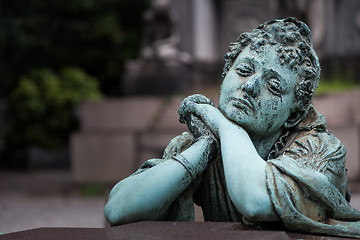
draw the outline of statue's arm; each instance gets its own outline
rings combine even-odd
[[[180,162],[170,159],[159,164],[145,171],[127,178],[118,183],[112,190],[109,196],[109,199],[105,207],[105,215],[111,225],[116,225],[145,220],[160,220],[165,217],[173,201],[189,186],[192,181],[191,175]],[[213,139],[205,136],[197,139],[197,141],[180,154],[189,162],[193,165],[197,175],[200,175],[207,165],[208,159],[207,153],[210,151],[214,144]]]
[[[222,156],[227,189],[230,197],[237,210],[245,216],[248,220],[255,221],[274,221],[279,219],[273,207],[266,185],[266,180],[265,169],[267,164],[258,154],[249,136],[245,130],[227,120],[226,120],[220,125],[219,132],[220,141],[222,152]]]
[[[191,106],[189,112],[193,112],[203,120],[214,133],[215,135],[219,136],[227,189],[230,197],[234,205],[239,212],[249,220],[256,221],[274,221],[279,219],[274,209],[267,190],[266,183],[266,177],[265,173],[266,163],[257,152],[247,132],[241,127],[231,122],[217,109],[207,104],[196,104]]]

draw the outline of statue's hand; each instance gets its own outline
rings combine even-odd
[[[187,132],[185,132],[180,135],[172,139],[169,143],[164,151],[163,158],[164,159],[171,159],[174,154],[178,154],[185,150],[195,142],[195,140],[194,136]]]
[[[182,123],[186,123],[189,129],[195,138],[199,138],[201,136],[206,136],[215,137],[211,131],[210,131],[206,125],[198,116],[194,115],[194,109],[196,105],[197,104],[201,103],[202,104],[208,104],[212,106],[214,106],[214,105],[211,100],[204,96],[200,94],[195,94],[184,99],[180,105],[178,112],[179,114],[179,121]]]
[[[188,97],[184,99],[180,105],[179,110],[179,121],[182,123],[186,123],[189,129],[193,136],[197,139],[201,138],[206,139],[209,145],[209,149],[207,150],[208,154],[208,163],[212,161],[217,155],[220,148],[219,140],[201,118],[195,114],[194,109],[196,105],[201,104],[211,106],[215,106],[210,99],[200,94],[196,94]]]
[[[192,104],[188,104],[187,109],[188,114],[195,115],[195,117],[200,119],[199,120],[206,126],[206,129],[211,131],[218,139],[219,137],[219,129],[222,127],[227,128],[227,126],[232,125],[236,126],[230,122],[220,111],[220,110],[208,104],[196,103],[190,103]]]
[[[213,102],[208,98],[203,95],[199,94],[195,94],[187,97],[183,100],[179,107],[178,113],[179,115],[179,119],[180,123],[186,123],[186,116],[187,116],[195,111],[193,111],[195,105],[198,104],[208,104],[212,106],[214,106]]]

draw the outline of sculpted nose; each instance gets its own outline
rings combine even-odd
[[[241,85],[241,90],[242,90],[248,93],[254,98],[257,96],[258,96],[260,90],[259,87],[259,82],[257,78],[253,78],[251,79],[250,79]]]

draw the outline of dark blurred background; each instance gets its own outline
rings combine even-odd
[[[118,95],[122,92],[119,88],[119,77],[126,60],[137,57],[140,45],[143,19],[142,14],[149,6],[149,1],[145,0],[132,1],[120,0],[106,0],[102,1],[88,0],[63,1],[57,0],[43,1],[39,0],[21,0],[17,1],[0,1],[1,36],[0,43],[1,54],[0,75],[1,81],[0,93],[2,98],[7,98],[11,92],[18,84],[20,77],[27,74],[34,69],[45,68],[56,71],[64,67],[77,67],[99,80],[100,91],[106,95]]]
[[[120,78],[126,60],[138,57],[141,39],[143,19],[142,14],[149,6],[149,1],[145,0],[132,1],[120,0],[107,0],[103,1],[87,0],[64,1],[58,0],[44,1],[38,0],[21,0],[17,1],[0,1],[0,92],[1,116],[2,148],[3,156],[0,161],[3,167],[27,167],[26,151],[31,146],[36,146],[47,149],[58,149],[67,144],[70,132],[78,127],[72,113],[77,104],[84,99],[98,99],[102,96],[121,96],[121,90]]]
[[[20,0],[12,1],[0,0],[0,210],[4,213],[0,219],[0,231],[7,232],[26,228],[46,225],[46,221],[36,223],[31,221],[16,226],[20,220],[14,217],[14,213],[23,209],[23,219],[32,219],[31,212],[27,218],[21,198],[42,209],[45,204],[44,216],[56,217],[51,213],[59,198],[39,203],[32,198],[18,197],[18,192],[56,194],[72,196],[74,191],[82,196],[100,196],[100,200],[95,204],[99,209],[100,221],[93,224],[85,221],[94,217],[80,215],[95,208],[93,204],[82,210],[78,206],[84,206],[85,200],[74,200],[73,210],[84,221],[79,224],[62,220],[65,226],[98,226],[103,223],[102,209],[109,187],[133,172],[147,159],[160,156],[170,139],[188,129],[178,123],[177,109],[181,101],[187,94],[202,93],[217,102],[224,56],[230,42],[234,41],[240,33],[251,30],[260,24],[273,18],[296,17],[308,24],[311,29],[314,47],[321,61],[322,73],[320,84],[314,102],[315,107],[326,116],[328,128],[344,143],[347,149],[348,176],[351,182],[358,183],[360,178],[360,55],[360,1],[356,0],[125,0],[46,0]],[[360,193],[360,184],[353,184],[351,188]],[[60,216],[69,210],[65,207],[57,212]],[[357,201],[360,208],[360,194]],[[13,208],[8,203],[16,203]]]
[[[69,156],[68,144],[70,134],[78,128],[77,106],[86,99],[93,100],[112,97],[162,95],[178,94],[211,87],[217,88],[221,81],[222,60],[229,43],[235,40],[239,33],[250,30],[269,19],[294,16],[306,22],[312,30],[314,46],[321,60],[322,68],[322,84],[319,89],[319,93],[350,89],[359,82],[360,30],[360,2],[355,0],[298,0],[294,1],[278,0],[201,0],[197,1],[143,0],[107,0],[103,1],[87,0],[61,1],[20,0],[16,1],[0,1],[0,128],[1,132],[0,151],[1,155],[0,166],[7,168],[28,168],[30,154],[45,150],[62,152],[63,158]],[[60,165],[69,166],[69,162],[64,159],[56,162]]]

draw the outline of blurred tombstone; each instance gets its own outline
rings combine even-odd
[[[112,182],[127,177],[130,173],[135,171],[139,166],[138,159],[142,152],[138,148],[139,136],[142,132],[146,132],[152,125],[161,107],[162,100],[158,98],[140,97],[138,98],[109,99],[98,102],[85,102],[80,106],[79,113],[81,125],[80,131],[72,135],[71,142],[71,152],[72,168],[74,179],[78,182]]]
[[[145,12],[144,17],[144,34],[143,39],[142,54],[141,58],[130,62],[127,64],[125,72],[123,90],[125,94],[143,94],[147,95],[156,94],[167,94],[186,90],[189,86],[190,82],[189,65],[191,61],[191,57],[188,53],[180,51],[178,47],[180,40],[180,36],[176,33],[175,26],[175,16],[170,10],[170,2],[167,0],[153,0],[150,9]]]

